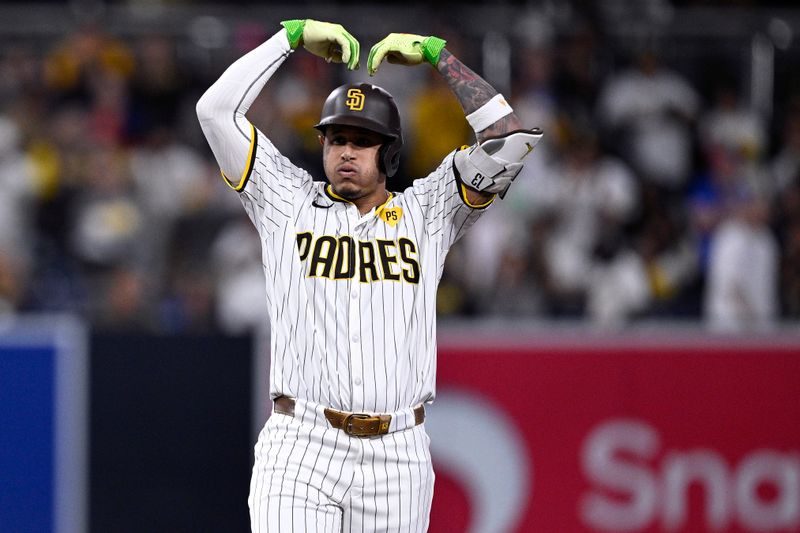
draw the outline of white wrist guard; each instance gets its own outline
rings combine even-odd
[[[519,130],[500,137],[490,139],[466,149],[456,152],[454,159],[455,167],[459,174],[462,182],[467,186],[481,192],[498,194],[503,198],[511,184],[523,167],[522,159],[531,152],[542,136],[542,131],[537,128],[531,130]]]
[[[498,120],[514,111],[501,94],[497,94],[477,110],[466,116],[468,122],[476,133],[481,131],[487,128]]]

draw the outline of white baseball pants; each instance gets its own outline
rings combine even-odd
[[[255,459],[248,502],[253,533],[322,532],[427,532],[434,483],[428,438],[423,425],[377,437],[364,438],[352,437],[339,430],[320,424],[311,424],[290,416],[273,412],[262,431],[255,447]]]

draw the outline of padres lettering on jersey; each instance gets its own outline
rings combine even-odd
[[[356,278],[362,283],[381,281],[403,281],[415,284],[420,281],[420,267],[417,258],[417,245],[410,239],[402,237],[396,240],[378,239],[371,241],[357,241],[350,235],[338,236],[325,235],[315,238],[311,232],[297,233],[297,246],[301,261],[308,261],[307,277],[321,277],[336,280],[346,280]],[[388,215],[396,217],[395,212]]]

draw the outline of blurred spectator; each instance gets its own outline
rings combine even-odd
[[[489,302],[490,308],[483,310],[495,315],[513,317],[524,317],[538,314],[542,311],[541,297],[538,284],[534,282],[530,283],[528,279],[531,273],[527,251],[514,248],[506,248],[503,255],[500,259],[500,269],[498,273],[494,296]]]
[[[499,316],[528,318],[545,316],[548,280],[545,260],[543,256],[543,241],[545,237],[546,226],[541,220],[533,219],[528,224],[526,240],[511,240],[501,252],[499,267],[491,296],[488,292],[484,294],[484,312]]]
[[[607,134],[612,138],[622,138],[622,144],[616,147],[627,157],[638,174],[646,181],[666,190],[675,191],[680,189],[688,179],[692,170],[692,145],[691,124],[699,112],[699,97],[689,82],[681,76],[663,66],[653,50],[638,53],[633,67],[612,75],[604,85],[598,104],[600,116],[608,127]]]
[[[21,141],[18,128],[15,121],[0,115],[0,253],[4,253],[13,258],[20,267],[25,268],[31,259],[34,236],[32,230],[33,208],[36,191],[32,164],[21,149]]]
[[[215,278],[214,290],[216,321],[222,330],[230,334],[239,334],[255,331],[268,324],[266,299],[263,290],[255,290],[265,286],[259,237],[249,220],[239,217],[223,228],[212,247],[211,258]]]
[[[707,168],[691,188],[689,198],[691,229],[697,241],[703,285],[703,315],[711,329],[723,331],[737,331],[766,328],[774,323],[779,309],[778,290],[779,248],[769,224],[771,219],[770,198],[774,188],[770,174],[760,163],[759,152],[753,149],[751,140],[745,138],[731,139],[725,142],[714,141],[707,137],[708,141],[702,146]]]
[[[651,189],[646,191],[642,204],[642,216],[634,236],[636,250],[644,263],[649,284],[650,300],[644,315],[678,318],[700,318],[700,304],[696,289],[698,278],[698,250],[686,229],[685,211],[664,203]]]
[[[781,306],[785,317],[795,319],[800,318],[800,98],[792,105],[783,127],[782,136],[782,143],[777,154],[771,163],[772,176],[776,185],[775,203],[776,209],[775,226],[781,247]]]
[[[795,320],[800,318],[800,181],[786,191],[786,205],[791,211],[785,219],[786,224],[782,232],[782,255],[780,269],[781,289],[780,293],[783,313],[784,317]]]
[[[175,142],[170,129],[164,126],[151,128],[141,143],[130,149],[130,168],[136,203],[141,211],[142,234],[148,236],[138,244],[139,254],[138,263],[155,281],[155,289],[160,291],[165,281],[169,249],[178,236],[175,231],[178,220],[205,207],[214,191],[211,186],[211,179],[217,180],[216,176],[209,176],[209,168],[199,154],[189,146]]]
[[[617,253],[611,261],[597,261],[592,265],[587,277],[587,313],[592,325],[601,329],[617,329],[627,324],[634,315],[645,310],[651,299],[651,290],[646,266],[641,257],[634,250],[624,249]]]
[[[159,323],[160,329],[169,333],[204,334],[219,329],[214,320],[214,293],[212,275],[198,265],[177,264],[169,275],[166,293],[160,304]]]
[[[514,185],[514,193],[507,196],[503,201],[518,204],[522,202],[528,204],[530,194],[536,194],[529,189],[535,178],[527,178],[547,172],[546,167],[552,162],[554,146],[561,140],[562,128],[565,116],[559,107],[559,96],[554,89],[554,51],[548,46],[543,44],[534,48],[527,48],[522,51],[520,61],[520,69],[514,89],[514,97],[511,102],[515,112],[522,122],[530,127],[538,127],[547,133],[537,145],[534,154],[527,157],[523,171]]]
[[[753,154],[739,147],[731,148],[718,144],[705,146],[704,156],[707,167],[704,172],[697,176],[688,193],[688,202],[690,218],[690,229],[697,240],[701,268],[705,268],[708,261],[710,238],[717,225],[727,217],[729,206],[739,201],[743,190],[749,190],[767,199],[772,190],[770,175]]]
[[[549,132],[554,132],[558,111],[558,95],[554,92],[553,85],[554,68],[553,63],[553,51],[547,46],[524,48],[520,53],[517,80],[513,90],[512,107],[524,124],[530,124]],[[542,142],[552,143],[553,139],[543,137]],[[542,148],[541,142],[537,146],[537,157]]]
[[[151,34],[140,39],[135,50],[135,66],[130,83],[130,94],[126,120],[126,132],[129,140],[140,142],[146,140],[155,129],[174,131],[181,125],[181,114],[188,104],[185,97],[191,86],[190,76],[185,72],[183,63],[178,61],[174,41],[163,35]]]
[[[35,263],[32,267],[31,281],[25,301],[25,308],[33,311],[80,312],[86,311],[89,280],[83,274],[72,247],[73,201],[86,184],[83,177],[88,167],[88,155],[95,146],[89,135],[89,116],[84,108],[70,104],[53,108],[48,120],[39,121],[35,115],[29,118],[34,125],[29,125],[26,152],[37,188],[37,195],[33,213]]]
[[[25,44],[16,44],[5,49],[0,57],[0,109],[6,110],[7,106],[15,104],[20,100],[32,95],[41,94],[43,90],[41,80],[41,62],[33,48]]]
[[[23,275],[24,271],[11,255],[0,249],[0,317],[7,314],[14,314],[19,308],[20,301],[22,297],[22,292],[25,282]]]
[[[758,159],[764,153],[767,143],[767,135],[766,126],[758,113],[741,101],[739,92],[734,81],[723,80],[717,86],[710,109],[704,112],[699,121],[699,137],[701,145],[706,151],[717,145],[725,149],[739,151],[746,157],[752,159]]]
[[[35,251],[38,237],[34,224],[38,188],[36,170],[32,160],[22,149],[22,141],[19,129],[15,121],[5,116],[0,116],[0,313],[19,311],[23,307],[32,273],[36,266]]]
[[[607,76],[606,65],[611,60],[602,55],[606,49],[596,31],[585,22],[578,22],[573,31],[567,33],[556,50],[556,69],[554,83],[554,92],[558,99],[559,111],[571,121],[582,123],[594,123],[598,99],[603,83]],[[552,135],[559,135],[559,130],[547,130]]]
[[[774,325],[780,309],[778,295],[779,269],[779,247],[770,227],[770,199],[774,190],[772,178],[760,164],[767,142],[766,128],[760,116],[741,102],[734,83],[722,81],[716,89],[712,106],[702,117],[699,128],[701,148],[707,159],[712,183],[705,196],[708,201],[695,203],[695,228],[700,228],[703,241],[702,257],[708,265],[705,274],[704,315],[710,328],[720,331],[740,331],[766,328]]]
[[[779,194],[797,183],[800,178],[800,97],[796,97],[788,115],[785,119],[782,129],[780,149],[771,162],[771,171],[776,187],[776,192]]]
[[[109,35],[96,25],[86,24],[65,37],[45,58],[44,68],[46,88],[54,95],[56,104],[61,104],[69,101],[91,106],[97,98],[102,98],[105,80],[128,80],[134,68],[134,58],[128,46],[120,40]]]
[[[443,319],[470,316],[485,310],[477,308],[475,300],[477,292],[475,288],[469,285],[465,279],[464,268],[468,263],[470,255],[466,250],[461,241],[452,247],[445,260],[445,268],[438,287],[436,304],[437,308],[437,315]]]
[[[473,132],[464,118],[464,114],[457,100],[453,97],[452,93],[435,72],[431,71],[423,86],[416,89],[410,104],[410,123],[407,128],[410,143],[412,147],[408,152],[404,165],[411,180],[426,176],[436,168],[446,154],[469,142]],[[415,150],[413,146],[425,147]]]
[[[743,188],[739,196],[731,199],[726,216],[712,233],[704,313],[709,327],[715,331],[736,332],[768,329],[775,326],[779,307],[778,286],[779,253],[777,243],[767,223],[769,218],[769,205],[764,197],[751,189]]]
[[[543,205],[552,226],[544,243],[548,277],[552,293],[549,298],[549,303],[554,312],[581,315],[585,312],[586,299],[592,300],[591,310],[603,309],[603,304],[594,302],[594,298],[601,298],[602,283],[615,281],[608,267],[618,260],[626,261],[623,253],[629,246],[626,241],[625,226],[636,213],[638,189],[635,177],[623,162],[600,152],[597,134],[584,126],[574,126],[571,130],[564,147],[562,160],[543,177],[539,200]],[[640,298],[632,298],[628,308],[616,311],[622,315],[640,306]]]
[[[95,151],[88,156],[86,172],[80,193],[75,197],[73,204],[72,250],[89,268],[101,272],[119,265],[130,265],[136,262],[137,243],[143,238],[144,213],[135,198],[126,154],[116,147]]]
[[[104,279],[99,292],[103,295],[96,306],[91,317],[92,322],[97,328],[108,331],[155,331],[157,327],[155,314],[151,299],[147,296],[149,292],[146,287],[147,280],[153,278],[145,276],[140,271],[124,266],[113,268]]]

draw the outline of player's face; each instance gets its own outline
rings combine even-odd
[[[356,127],[335,125],[326,128],[325,135],[320,137],[323,147],[323,162],[326,175],[335,193],[344,198],[353,201],[374,196],[383,200],[385,195],[385,175],[380,173],[378,161],[380,145],[386,140],[380,134]]]

